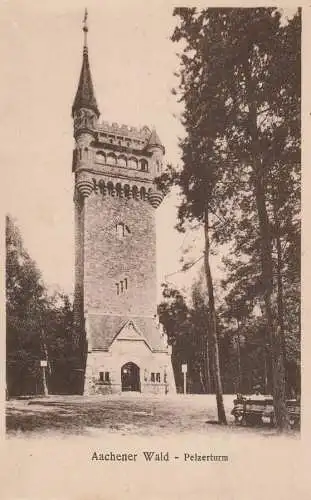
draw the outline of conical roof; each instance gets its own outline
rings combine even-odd
[[[85,13],[83,29],[84,33],[84,38],[83,59],[79,82],[77,91],[72,108],[72,115],[76,111],[81,108],[88,108],[94,111],[98,117],[100,114],[95,96],[92,80],[89,61],[88,54],[87,39],[87,35],[88,29],[86,21],[87,21],[87,9]]]
[[[148,147],[152,147],[156,146],[161,148],[164,152],[165,149],[155,129],[156,128],[153,128],[148,142]]]

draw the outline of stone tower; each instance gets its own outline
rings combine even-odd
[[[85,16],[83,29],[84,33],[83,59],[78,87],[72,108],[75,145],[73,153],[73,168],[75,187],[74,203],[75,207],[75,281],[74,304],[75,342],[85,353],[84,393],[109,393],[129,390],[133,391],[163,393],[175,390],[169,347],[157,321],[156,312],[156,234],[155,211],[164,197],[153,181],[161,173],[163,156],[166,152],[155,130],[146,126],[139,130],[135,128],[117,124],[99,123],[100,114],[96,100],[91,75],[88,55],[87,38],[88,29]]]

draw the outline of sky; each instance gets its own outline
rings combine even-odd
[[[3,99],[0,160],[5,169],[3,202],[5,211],[15,217],[23,235],[24,244],[42,272],[44,280],[51,289],[57,287],[68,293],[73,292],[74,242],[72,153],[74,145],[71,109],[77,86],[82,60],[83,35],[82,28],[85,0],[26,0],[3,0],[1,4],[0,26],[1,32],[1,95]],[[88,37],[89,55],[94,86],[102,120],[135,126],[155,126],[166,149],[166,162],[180,165],[179,139],[184,133],[180,120],[181,107],[170,90],[178,85],[178,79],[174,74],[180,65],[177,53],[182,48],[170,41],[176,22],[173,13],[173,0],[132,0],[128,2],[121,0],[87,0],[89,32]],[[171,285],[188,289],[202,267],[202,259],[187,273],[174,273],[181,268],[180,260],[184,249],[191,245],[192,249],[185,260],[196,261],[203,251],[203,232],[181,235],[175,229],[178,199],[174,192],[164,200],[157,211],[158,298],[160,298],[160,284],[167,279]],[[222,275],[219,255],[212,259],[213,274],[216,279]]]
[[[22,233],[25,246],[43,274],[44,280],[49,287],[58,287],[68,293],[73,291],[74,252],[73,179],[71,170],[72,152],[74,146],[71,107],[77,87],[82,60],[83,33],[82,24],[85,4],[79,1],[25,2],[13,1],[3,2],[1,16],[2,51],[2,95],[4,99],[1,164],[5,166],[6,197],[4,210],[15,217]],[[176,21],[172,14],[173,8],[169,2],[116,1],[88,1],[89,55],[94,86],[102,120],[137,126],[155,126],[166,149],[166,161],[175,165],[180,163],[178,141],[183,132],[179,117],[181,108],[171,90],[179,83],[174,73],[178,68],[177,46],[170,40]],[[181,267],[179,260],[183,250],[193,239],[193,235],[181,235],[175,231],[177,194],[167,197],[157,211],[158,283],[163,282],[169,273],[169,283],[187,287],[200,268],[200,263],[187,273],[172,274]],[[190,259],[196,259],[202,252],[202,238],[196,235]]]

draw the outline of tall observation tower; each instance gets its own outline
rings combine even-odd
[[[156,235],[155,212],[164,197],[153,182],[161,172],[165,149],[155,130],[145,126],[140,129],[114,123],[99,122],[100,114],[95,96],[89,61],[87,40],[88,30],[86,13],[83,24],[84,40],[82,65],[78,87],[72,108],[75,145],[73,156],[75,223],[75,282],[74,305],[74,340],[85,354],[82,368],[85,372],[82,390],[86,393],[110,393],[124,391],[139,391],[143,393],[164,393],[175,390],[170,349],[158,324],[156,314]]]

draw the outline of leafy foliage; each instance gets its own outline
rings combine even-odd
[[[252,8],[248,9],[210,8],[198,12],[194,9],[177,8],[174,13],[178,20],[172,39],[183,44],[183,51],[180,56],[179,89],[175,92],[184,106],[182,121],[187,135],[180,143],[183,163],[182,169],[167,173],[166,185],[177,185],[181,188],[182,199],[179,209],[179,229],[183,229],[187,221],[198,220],[206,224],[206,213],[210,217],[206,235],[215,247],[226,244],[229,251],[224,260],[229,276],[223,283],[226,299],[227,315],[231,321],[235,319],[261,333],[261,351],[268,351],[268,382],[273,391],[279,428],[286,426],[284,360],[295,336],[296,347],[292,353],[299,351],[300,256],[297,250],[300,246],[300,59],[301,12],[298,8],[293,17],[285,22],[277,8]],[[253,314],[254,307],[260,308],[263,314],[260,326]],[[220,336],[220,320],[218,311],[218,336]]]
[[[48,361],[47,377],[49,390],[53,392],[70,392],[70,366],[71,346],[72,309],[69,299],[66,295],[57,293],[52,297],[48,295],[38,268],[24,247],[20,232],[12,217],[6,216],[6,298],[7,332],[6,342],[7,350],[7,388],[9,395],[34,394],[43,392],[42,368],[40,366],[40,360],[44,359]]]

